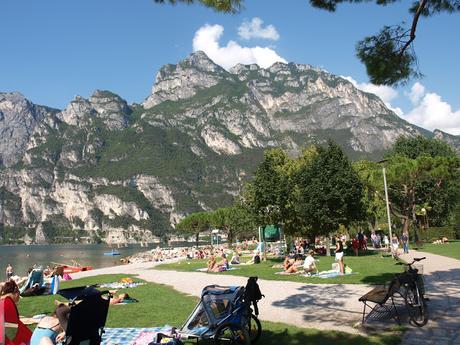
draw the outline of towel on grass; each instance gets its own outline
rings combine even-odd
[[[116,282],[112,282],[114,283],[109,283],[99,284],[98,286],[102,288],[117,289],[117,290],[120,289],[132,288],[146,284],[144,283],[128,283]]]
[[[324,279],[337,277],[351,275],[357,273],[349,273],[341,274],[340,272],[334,271],[330,270],[332,271],[323,271],[316,274],[306,274],[302,276],[307,277],[315,277]]]
[[[203,272],[208,272],[208,268],[200,268],[196,269],[196,271]],[[231,270],[237,270],[240,268],[235,267],[231,267],[227,269],[226,269],[220,272],[223,272]],[[215,273],[220,273],[218,272],[212,272]]]
[[[281,272],[275,272],[275,274],[280,275],[296,275],[301,273],[300,271],[296,272],[289,273],[284,271],[279,271]]]

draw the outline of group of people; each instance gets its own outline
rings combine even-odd
[[[42,318],[35,329],[30,340],[30,345],[53,345],[61,342],[65,339],[65,334],[64,330],[66,329],[68,317],[70,310],[68,306],[62,303],[57,303],[57,305],[53,315]],[[20,289],[14,280],[9,279],[3,283],[0,292],[0,299],[10,298],[17,306],[20,300]],[[7,273],[9,270],[7,267]],[[12,275],[8,277],[11,278]]]
[[[316,261],[314,258],[314,250],[309,250],[306,255],[304,260],[301,254],[295,254],[293,258],[286,256],[284,260],[282,265],[284,270],[284,273],[289,274],[301,273],[305,274],[309,274],[318,273],[318,269],[316,265]]]

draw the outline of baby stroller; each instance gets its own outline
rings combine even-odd
[[[215,344],[243,344],[248,345],[256,342],[259,338],[262,331],[260,322],[250,306],[253,302],[257,315],[257,301],[261,299],[262,295],[257,284],[257,277],[250,277],[246,287],[228,286],[229,287],[213,285],[203,288],[200,301],[192,313],[179,331],[181,338],[201,340],[202,339],[213,339]],[[254,289],[259,293],[253,294]]]
[[[108,312],[111,295],[108,291],[99,291],[93,286],[80,287],[64,289],[59,290],[57,293],[69,300],[70,311],[69,311],[67,324],[65,328],[66,334],[65,345],[100,345]]]

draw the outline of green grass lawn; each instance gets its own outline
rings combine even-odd
[[[460,241],[453,241],[443,244],[425,244],[421,247],[417,248],[418,250],[449,257],[454,258],[460,260]]]
[[[222,274],[244,276],[257,276],[262,279],[271,280],[282,280],[309,283],[353,284],[383,284],[391,280],[395,273],[402,272],[403,266],[390,257],[382,257],[382,252],[373,252],[369,251],[367,255],[355,257],[356,256],[344,256],[344,263],[352,268],[354,274],[332,278],[324,279],[316,277],[304,277],[300,275],[278,275],[274,273],[283,270],[272,268],[273,264],[278,264],[283,261],[279,259],[267,259],[267,261],[257,265],[234,265],[239,269],[218,273],[209,273],[212,274]],[[164,264],[155,267],[155,269],[183,271],[196,271],[196,269],[206,267],[206,260],[185,260],[176,263]],[[334,257],[318,256],[319,262],[317,266],[320,271],[331,270],[331,265],[334,261]],[[248,258],[243,258],[243,262],[250,259]]]
[[[192,311],[199,299],[178,292],[170,287],[151,283],[145,285],[121,291],[125,291],[141,302],[131,304],[110,306],[106,327],[153,327],[167,324],[180,327]],[[280,344],[289,345],[315,344],[320,345],[350,345],[354,344],[365,345],[395,345],[400,343],[401,331],[396,328],[392,331],[388,331],[366,337],[332,331],[321,331],[313,329],[306,329],[280,323],[262,322],[263,332],[258,344],[265,345],[276,345]],[[43,313],[51,313],[54,309],[53,301],[57,296],[42,296],[22,298],[18,305],[21,316],[30,316]],[[81,279],[69,282],[64,282],[62,288],[115,281],[126,276],[116,275],[103,275],[95,277]],[[60,300],[65,300],[58,296]]]

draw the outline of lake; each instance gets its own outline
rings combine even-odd
[[[4,246],[0,246],[0,281],[5,280],[5,268],[9,262],[14,268],[14,274],[25,276],[27,273],[27,269],[35,264],[44,266],[48,265],[52,266],[53,262],[57,263],[72,264],[72,260],[75,260],[82,265],[88,265],[97,268],[112,266],[120,264],[120,259],[127,256],[154,248],[156,248],[157,244],[152,244],[148,247],[140,247],[140,245],[133,245],[118,249],[121,255],[117,256],[103,256],[104,252],[110,252],[112,248],[107,245],[101,244],[61,244],[57,245],[34,245],[30,246],[24,245]]]

